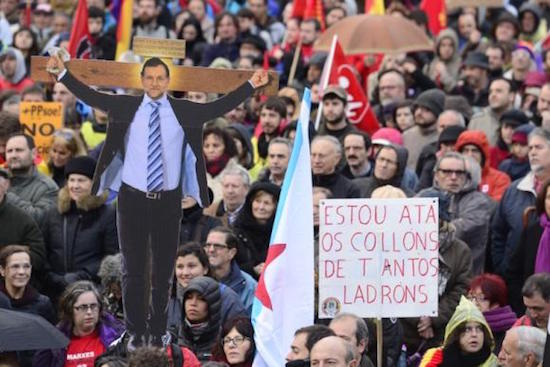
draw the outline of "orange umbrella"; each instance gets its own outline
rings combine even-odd
[[[433,50],[433,43],[422,29],[411,21],[401,17],[388,15],[367,15],[363,14],[345,18],[333,25],[322,34],[315,44],[314,49],[318,51],[329,51],[331,46],[332,40],[334,35],[338,35],[338,40],[342,47],[346,55],[369,53],[399,53],[417,51],[429,51]]]

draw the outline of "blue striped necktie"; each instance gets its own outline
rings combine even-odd
[[[160,191],[163,187],[163,173],[162,146],[160,124],[160,110],[159,112],[160,102],[156,101],[152,101],[150,104],[152,108],[152,112],[149,121],[148,149],[147,170],[147,192],[155,192]]]

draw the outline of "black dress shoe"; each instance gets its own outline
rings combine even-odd
[[[127,346],[127,351],[131,352],[140,347],[146,346],[147,345],[146,338],[144,335],[136,335],[130,334],[130,335]]]

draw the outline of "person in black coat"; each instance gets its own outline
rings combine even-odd
[[[67,163],[65,170],[67,181],[65,187],[60,190],[58,197],[58,207],[52,209],[47,216],[43,226],[43,230],[49,267],[46,278],[49,293],[55,300],[67,285],[78,280],[92,280],[99,284],[99,279],[97,275],[101,261],[104,257],[118,252],[115,209],[113,205],[106,204],[107,195],[99,196],[91,195],[92,180],[95,168],[95,161],[89,157],[76,157]]]
[[[523,228],[520,239],[510,259],[508,268],[505,275],[509,289],[511,308],[519,315],[525,314],[525,306],[523,302],[522,291],[523,285],[529,276],[535,273],[535,265],[540,242],[543,235],[546,230],[542,222],[547,223],[550,219],[550,199],[547,199],[547,194],[550,187],[550,181],[546,181],[543,185],[537,196],[535,206],[526,208],[523,214]]]
[[[403,176],[407,165],[408,153],[406,149],[399,146],[389,145],[381,148],[376,155],[373,175],[370,177],[355,179],[354,182],[360,189],[362,198],[370,198],[374,190],[385,185],[390,185],[403,190],[408,197],[414,196],[414,193],[403,185]]]
[[[221,295],[219,283],[213,279],[205,276],[201,276],[190,280],[188,287],[184,290],[183,297],[183,303],[181,328],[178,343],[191,349],[201,363],[210,360],[212,354],[211,352],[221,328]]]
[[[271,233],[280,192],[280,188],[272,183],[266,182],[257,182],[251,186],[242,209],[234,224],[234,230],[241,243],[240,247],[237,254],[237,262],[241,269],[258,278],[263,268],[267,255]]]
[[[181,244],[191,241],[203,243],[211,229],[222,225],[222,221],[217,218],[203,214],[203,210],[193,198],[187,195],[182,201],[183,214],[181,219],[180,240]],[[209,193],[213,198],[213,193],[209,189]]]

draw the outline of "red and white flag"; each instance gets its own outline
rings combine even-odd
[[[336,42],[330,72],[328,79],[328,84],[336,84],[345,89],[348,95],[347,114],[347,119],[359,129],[366,132],[371,135],[378,130],[380,126],[375,114],[371,107],[366,94],[356,76],[353,66],[349,64],[343,51],[337,40]]]

